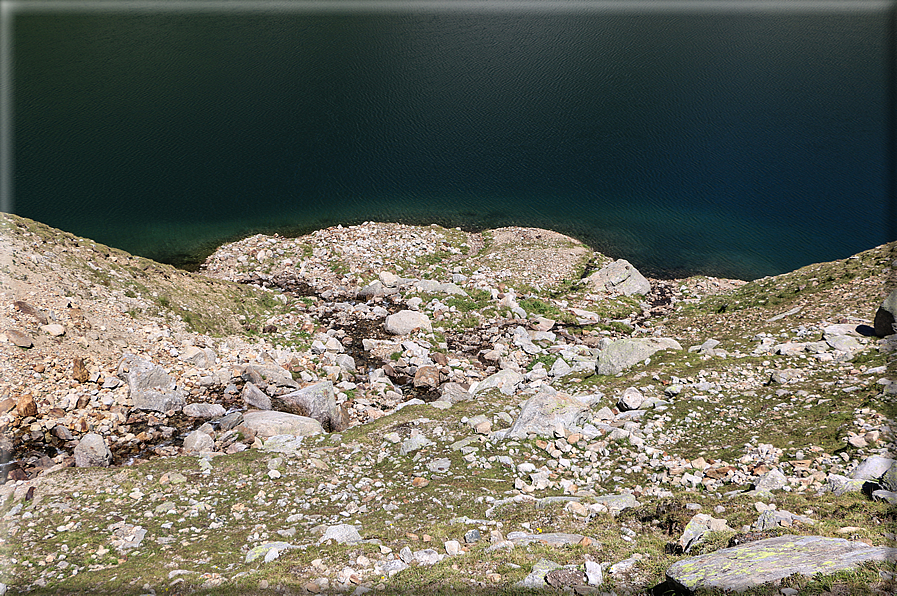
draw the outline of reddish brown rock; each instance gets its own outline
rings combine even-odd
[[[86,383],[89,377],[89,373],[85,364],[83,358],[77,357],[73,359],[73,371],[72,375],[74,379],[80,383]]]
[[[26,417],[32,417],[37,416],[38,412],[36,404],[32,395],[28,393],[20,395],[17,401],[16,408],[18,416],[25,418]]]
[[[46,325],[48,322],[46,315],[39,309],[24,301],[14,301],[13,304],[16,310],[24,314],[32,316],[42,325]]]

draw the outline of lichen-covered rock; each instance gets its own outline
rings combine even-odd
[[[681,345],[675,340],[668,338],[640,338],[634,339],[626,338],[610,342],[608,346],[599,352],[595,373],[603,375],[615,375],[640,362],[645,360],[658,351],[667,349],[682,350]]]
[[[572,426],[580,426],[585,420],[589,411],[588,406],[563,393],[556,393],[544,392],[532,397],[524,403],[520,414],[508,432],[507,437],[512,438],[525,438],[530,434],[538,436],[551,436],[559,425],[568,428]]]
[[[868,561],[897,560],[897,548],[871,547],[864,543],[826,537],[785,535],[749,543],[682,560],[672,565],[666,572],[666,577],[677,588],[691,592],[701,589],[716,589],[739,592],[787,577],[796,573],[809,576],[819,573],[829,574],[839,570],[853,569]]]

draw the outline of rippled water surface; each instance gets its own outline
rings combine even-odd
[[[178,263],[193,261],[222,241],[255,231],[305,232],[318,227],[375,220],[481,227],[524,225],[558,229],[654,274],[704,273],[749,278],[786,271],[811,262],[843,257],[892,239],[893,17],[884,4],[851,11],[724,10],[652,11],[535,10],[524,6],[502,10],[414,10],[414,2],[390,10],[293,12],[20,12],[14,19],[15,209],[18,213],[136,253]]]

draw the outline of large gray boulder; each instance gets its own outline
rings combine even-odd
[[[186,403],[184,393],[178,390],[172,378],[167,374],[163,368],[149,361],[130,354],[125,354],[119,364],[117,371],[117,376],[128,384],[130,397],[135,408],[145,410],[161,412],[180,411]]]
[[[284,412],[272,411],[251,411],[245,413],[243,424],[255,433],[256,437],[266,439],[278,435],[307,436],[322,434],[324,430],[320,422],[314,419]]]
[[[633,266],[626,260],[620,259],[606,265],[586,278],[584,282],[588,288],[594,291],[618,293],[628,296],[635,294],[645,295],[649,293],[651,289],[650,282]]]
[[[858,480],[877,480],[885,475],[896,464],[894,459],[878,456],[871,456],[863,460],[851,474],[851,479]]]
[[[645,360],[658,351],[669,349],[682,350],[681,345],[675,340],[668,338],[640,338],[634,339],[626,338],[613,341],[599,353],[595,373],[603,375],[615,375],[640,362]]]
[[[564,393],[543,392],[532,397],[524,403],[520,414],[506,436],[516,438],[525,438],[530,434],[538,436],[552,436],[558,425],[568,428],[572,426],[579,426],[586,421],[589,411],[588,406]]]
[[[105,442],[101,436],[95,433],[88,433],[81,438],[74,450],[75,467],[108,467],[111,463],[112,459],[112,455]]]
[[[874,326],[875,334],[880,337],[884,337],[895,333],[894,325],[897,318],[897,289],[894,289],[877,310],[874,321]]]
[[[504,395],[513,395],[518,385],[525,380],[523,375],[511,369],[504,369],[480,381],[474,388],[473,394],[481,393],[490,389],[499,389]]]
[[[272,406],[271,398],[255,385],[250,382],[246,382],[242,391],[241,396],[244,403],[248,406],[263,410],[270,410]]]
[[[423,329],[432,333],[432,327],[429,319],[425,314],[415,311],[407,310],[403,310],[394,314],[387,316],[385,320],[385,330],[389,333],[395,335],[405,335],[410,333],[416,329]]]
[[[342,407],[336,404],[334,388],[331,381],[323,381],[284,395],[272,398],[272,406],[277,410],[315,419],[329,432],[340,432],[346,429],[348,425],[348,413],[343,411]]]
[[[812,576],[817,573],[830,574],[836,571],[853,569],[868,561],[897,561],[897,548],[871,547],[864,543],[826,537],[785,535],[749,543],[682,560],[672,565],[666,572],[667,579],[679,589],[691,592],[701,589],[717,589],[727,592],[742,592],[754,587],[776,581],[796,573],[807,576]]]

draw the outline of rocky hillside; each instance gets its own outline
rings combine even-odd
[[[525,594],[534,590],[609,593],[891,594],[895,592],[897,511],[895,335],[887,336],[875,314],[897,282],[895,244],[752,283],[703,277],[674,280],[645,279],[625,260],[614,261],[565,236],[544,230],[508,228],[475,234],[450,229],[374,223],[323,230],[298,238],[256,236],[219,248],[199,274],[186,273],[13,215],[0,215],[0,538],[0,593],[486,593]]]

